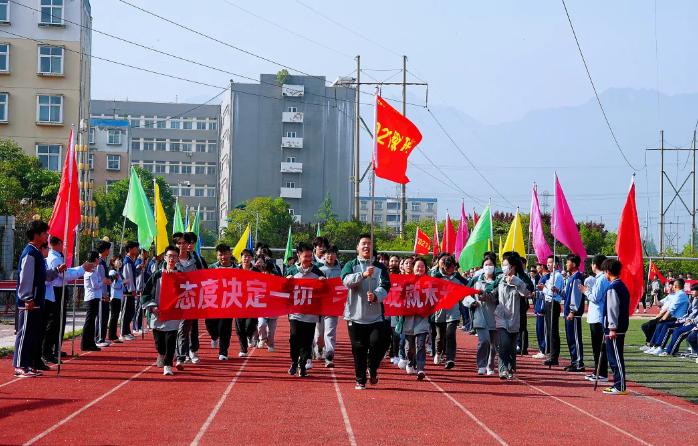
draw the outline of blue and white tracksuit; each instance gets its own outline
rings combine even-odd
[[[584,367],[583,354],[582,325],[581,318],[584,312],[584,296],[580,288],[582,276],[580,272],[577,271],[568,278],[564,291],[564,306],[565,328],[568,347],[570,354],[571,365],[580,368]],[[572,321],[567,319],[569,314],[573,315]]]

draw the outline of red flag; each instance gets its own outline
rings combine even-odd
[[[71,128],[68,147],[65,157],[60,186],[49,223],[49,234],[63,240],[63,252],[66,264],[71,267],[75,241],[75,231],[80,222],[81,215],[80,210],[80,201],[78,175],[78,170],[74,142],[74,136]]]
[[[454,254],[456,241],[456,233],[449,215],[447,212],[447,217],[441,243],[441,252],[446,252],[452,255]]]
[[[376,100],[376,125],[374,139],[374,149],[373,164],[376,176],[404,185],[410,181],[406,174],[408,156],[421,141],[422,136],[417,127],[410,121],[377,95]]]
[[[429,249],[431,244],[431,240],[426,233],[424,233],[418,226],[416,231],[414,251],[415,255],[429,255]]]
[[[638,218],[636,208],[634,176],[633,178],[628,197],[622,212],[618,228],[618,234],[615,248],[618,255],[618,259],[622,264],[621,279],[628,289],[630,296],[629,313],[633,314],[644,291],[644,272],[643,255]]]
[[[473,226],[477,225],[479,218],[478,214],[474,211],[473,214]]]
[[[439,250],[439,239],[438,226],[438,222],[435,217],[435,223],[433,241],[433,254],[434,259],[438,256]]]
[[[653,263],[650,259],[650,265],[649,269],[648,278],[649,280],[653,280],[656,276],[659,279],[661,284],[663,285],[667,280],[662,274],[658,268],[655,263]]]

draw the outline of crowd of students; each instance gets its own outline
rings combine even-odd
[[[237,264],[228,245],[216,245],[216,262],[210,266],[194,249],[198,238],[191,232],[173,234],[173,244],[153,259],[135,242],[127,242],[122,256],[113,252],[109,241],[99,241],[82,266],[68,269],[62,260],[61,241],[53,236],[47,249],[47,224],[32,221],[27,232],[28,244],[20,257],[18,298],[19,318],[14,364],[16,377],[37,376],[58,360],[60,348],[59,335],[62,281],[83,277],[86,315],[81,344],[82,351],[94,351],[131,340],[144,333],[144,316],[153,336],[157,353],[157,364],[167,376],[199,362],[199,324],[197,320],[165,321],[158,319],[162,274],[213,268],[238,268],[286,277],[319,279],[340,277],[349,291],[344,313],[351,345],[357,391],[378,383],[378,370],[384,358],[418,380],[426,379],[428,354],[434,365],[453,370],[457,360],[457,332],[459,328],[478,337],[475,368],[479,376],[498,375],[501,380],[514,379],[517,355],[528,355],[527,311],[533,302],[538,352],[532,356],[550,366],[559,365],[560,346],[559,321],[562,313],[571,361],[564,369],[572,373],[585,372],[582,336],[582,319],[586,301],[596,367],[585,379],[608,382],[608,364],[614,373],[613,385],[605,393],[625,394],[624,340],[628,325],[628,291],[619,278],[621,263],[598,255],[592,259],[592,274],[584,279],[579,256],[567,255],[563,272],[555,256],[527,271],[525,259],[515,252],[504,253],[499,265],[496,253],[485,252],[480,268],[461,272],[453,254],[441,253],[430,267],[423,258],[390,256],[376,253],[369,234],[359,236],[355,256],[343,265],[339,264],[337,247],[323,237],[316,237],[312,245],[300,242],[293,257],[284,260],[282,269],[275,263],[268,246],[259,243],[254,252],[244,249]],[[385,317],[382,303],[390,289],[390,274],[428,275],[457,284],[469,286],[479,291],[450,307],[429,316]],[[328,368],[334,367],[338,317],[307,314],[289,314],[290,375],[306,377],[316,361]],[[220,361],[228,360],[232,333],[236,333],[239,346],[238,357],[247,357],[252,346],[275,352],[277,318],[206,319],[205,326]],[[682,317],[677,310],[688,306],[667,297],[664,304],[668,308],[653,324],[648,344],[662,346],[667,339],[690,337],[698,316],[695,298],[691,317]]]

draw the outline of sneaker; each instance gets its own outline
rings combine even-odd
[[[400,359],[398,363],[398,367],[401,369],[405,370],[409,362],[407,359]]]
[[[219,342],[218,340],[213,340],[212,338],[210,345],[211,343],[211,348],[216,349],[218,348]]]
[[[608,395],[627,395],[628,393],[627,391],[623,391],[618,389],[614,387],[611,387],[604,389],[602,393]]]
[[[377,385],[379,381],[377,374],[375,375],[370,375],[369,379],[369,383],[372,385]]]
[[[366,384],[356,383],[354,388],[356,389],[354,390],[365,390],[366,386],[364,385]]]
[[[123,343],[123,340],[119,338],[115,339],[110,339],[110,342],[113,343],[120,344],[118,343]]]
[[[579,367],[575,365],[572,365],[565,368],[565,371],[572,373],[577,373],[586,371],[584,367]]]
[[[106,341],[99,341],[101,342],[97,342],[96,345],[97,347],[104,348],[110,346],[110,343]]]
[[[41,370],[37,370],[36,368],[31,368],[31,367],[27,369],[28,371],[28,372],[32,373],[36,376],[42,376],[43,374]]]
[[[486,371],[487,376],[491,376],[495,375],[495,371],[492,369],[487,368]]]
[[[698,359],[697,357],[695,362],[698,363]]]
[[[647,345],[644,345],[640,347],[639,350],[644,352],[645,351],[650,349],[651,347]]]
[[[425,372],[423,371],[418,371],[417,374],[417,380],[420,381],[424,380],[424,379],[426,376]]]
[[[661,347],[655,347],[645,352],[646,354],[657,355],[662,351]]]
[[[596,381],[597,379],[596,375],[592,373],[592,374],[585,375],[584,379],[588,381]]]
[[[603,376],[598,376],[596,379],[597,381],[602,382],[608,382],[608,378]]]
[[[132,334],[126,334],[128,335],[124,335],[123,338],[128,341],[131,341],[136,339],[134,335]]]
[[[506,380],[507,378],[507,372],[505,371],[501,371],[499,374],[500,381],[501,380]]]
[[[36,370],[43,371],[48,371],[52,369],[42,360],[41,360],[39,361],[38,361],[35,368],[32,369]]]
[[[456,362],[448,360],[445,365],[445,369],[449,370],[455,367],[455,363]]]
[[[334,368],[334,362],[332,360],[326,359],[325,362],[325,367],[328,368]]]
[[[184,362],[178,360],[175,365],[175,368],[179,371],[185,370],[184,369]]]
[[[544,365],[547,366],[555,366],[559,365],[559,364],[558,360],[547,359],[549,360],[544,361]]]
[[[540,352],[532,356],[533,359],[545,359],[546,357],[546,355],[544,353]]]
[[[275,348],[271,346],[269,346],[268,349],[269,352],[275,352]]]
[[[514,378],[514,374],[511,372],[506,372],[506,379],[509,380],[513,380]]]
[[[262,349],[267,347],[267,342],[262,340],[260,340],[257,344],[257,348]]]
[[[228,360],[228,357],[225,355],[219,355],[218,358],[220,361],[224,361]]]
[[[399,361],[400,361],[399,357],[395,357],[391,358],[391,363],[394,365],[398,365]]]
[[[413,367],[408,364],[406,367],[406,373],[409,375],[413,375],[417,372],[416,371]]]
[[[302,366],[301,366],[299,370],[299,376],[302,377],[307,377],[308,375],[307,368]]]
[[[479,375],[485,375],[486,373],[486,368],[478,368],[477,373]]]
[[[140,330],[134,330],[131,335],[138,336],[142,334],[142,331]]]
[[[665,351],[663,351],[659,353],[658,356],[662,357],[671,356]]]
[[[156,361],[156,366],[159,367],[164,367],[165,365],[164,360],[164,356],[159,354],[158,355]]]
[[[49,363],[58,364],[58,358],[55,356],[45,356],[42,358],[44,362]]]
[[[101,348],[96,346],[88,346],[84,348],[81,348],[81,351],[101,351]]]
[[[173,371],[171,366],[164,366],[163,369],[163,375],[166,376],[170,376],[174,375]]]
[[[306,361],[305,368],[305,369],[309,370],[312,369],[313,366],[311,358]]]
[[[296,364],[292,364],[288,371],[288,374],[294,376],[292,375],[296,375],[297,371],[297,366]]]
[[[440,354],[438,354],[438,353],[434,355],[433,360],[434,364],[437,365],[439,364],[441,359]]]
[[[243,358],[247,356],[247,353],[242,351],[238,353],[238,357]]]
[[[200,360],[196,352],[192,351],[190,351],[189,354],[190,359],[193,364],[197,364],[201,361]]]
[[[38,375],[31,370],[32,369],[26,368],[15,368],[14,371],[14,376],[17,377],[21,378],[30,377],[35,377]]]

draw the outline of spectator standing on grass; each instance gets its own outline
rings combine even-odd
[[[160,313],[159,306],[161,295],[162,275],[181,271],[179,261],[179,248],[172,246],[168,246],[165,251],[164,256],[165,263],[164,268],[153,273],[146,283],[143,291],[142,300],[143,308],[149,310],[152,315],[148,322],[152,331],[157,353],[157,366],[163,368],[163,375],[170,376],[174,374],[172,367],[176,351],[177,335],[180,324],[180,320],[174,320],[162,321],[159,317]]]
[[[627,395],[625,378],[626,372],[624,357],[624,347],[625,337],[629,324],[629,305],[630,297],[626,286],[620,279],[622,265],[620,261],[612,259],[608,259],[601,265],[610,284],[606,294],[605,313],[605,326],[606,352],[614,377],[614,382],[611,387],[604,389],[603,393],[610,395]]]
[[[473,325],[476,331],[478,342],[476,360],[479,375],[494,375],[497,346],[496,338],[497,332],[495,317],[495,310],[497,306],[497,299],[495,293],[498,283],[495,273],[496,257],[488,257],[481,263],[483,272],[476,280],[472,286],[480,292],[476,295],[467,296],[464,300],[464,304],[473,311]]]
[[[206,328],[211,338],[211,347],[218,350],[218,359],[224,361],[228,359],[228,352],[230,345],[232,334],[233,318],[218,318],[216,319],[205,319]],[[226,244],[222,243],[217,245],[215,249],[216,253],[217,261],[209,266],[209,268],[235,268],[232,259],[231,247]]]
[[[591,267],[594,275],[588,277],[580,288],[588,300],[587,322],[590,326],[591,340],[594,362],[594,369],[593,373],[586,375],[585,379],[592,381],[599,381],[606,382],[608,379],[608,363],[605,353],[602,354],[602,348],[605,352],[605,345],[603,321],[603,317],[605,313],[605,302],[606,292],[610,284],[606,278],[605,273],[601,270],[601,266],[606,259],[605,255],[597,255],[592,258]],[[598,370],[598,377],[596,374]]]
[[[426,339],[429,332],[429,318],[418,315],[404,316],[399,318],[396,328],[398,332],[405,336],[405,354],[407,362],[405,369],[408,375],[417,375],[417,380],[423,380],[426,376]],[[414,262],[413,272],[415,276],[420,277],[426,274],[426,262],[421,258],[417,258]]]
[[[369,375],[370,383],[375,386],[378,382],[378,369],[384,355],[386,343],[382,302],[387,295],[391,285],[387,269],[373,258],[373,245],[371,235],[362,233],[359,237],[356,249],[358,257],[346,263],[342,271],[342,281],[348,289],[344,318],[347,322],[355,368],[356,390],[365,390],[367,368]]]

